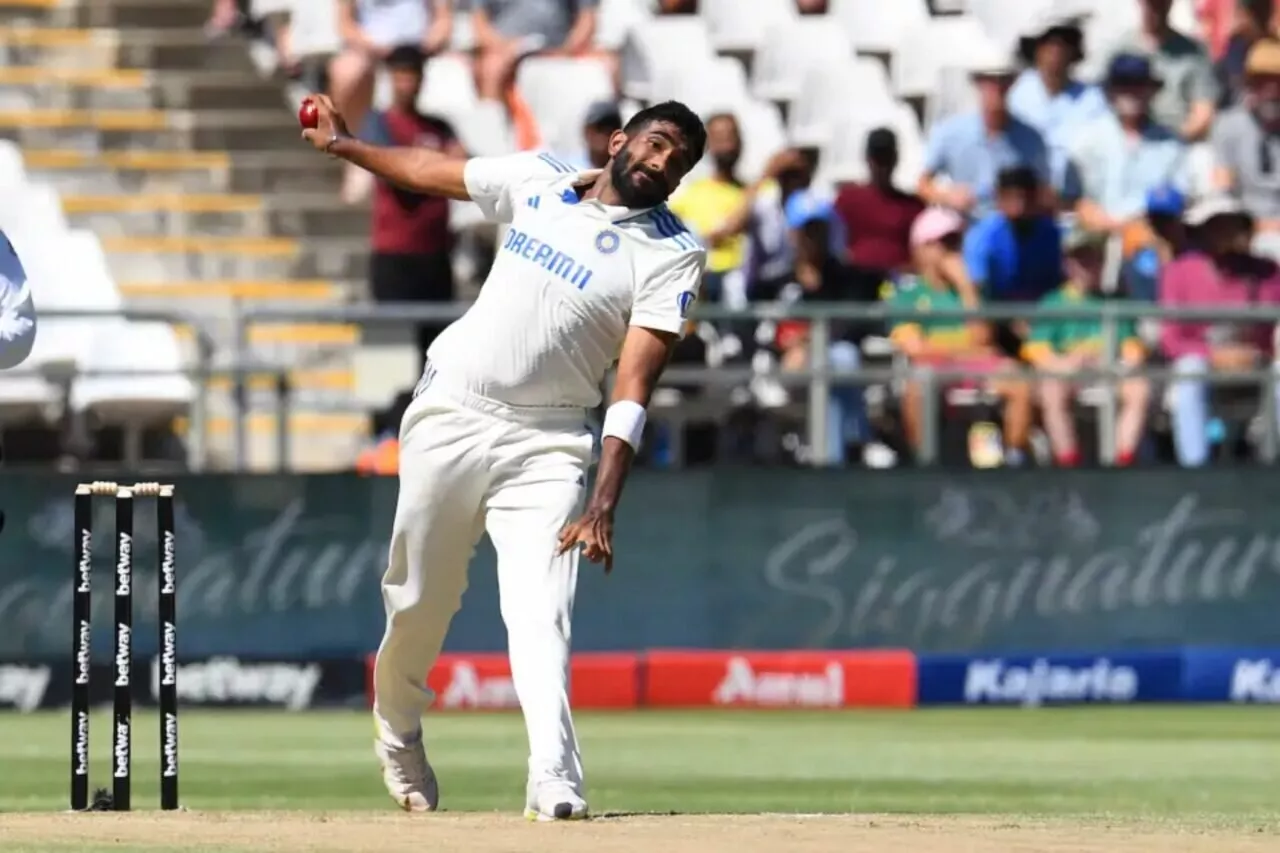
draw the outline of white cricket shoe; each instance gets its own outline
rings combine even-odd
[[[375,752],[381,764],[384,783],[390,795],[402,809],[412,812],[425,812],[437,810],[439,798],[438,783],[435,774],[428,761],[421,739],[403,748],[391,746],[380,740],[375,740]]]
[[[529,820],[545,822],[565,820],[582,820],[588,818],[588,805],[570,782],[562,780],[550,780],[536,783],[531,780],[527,785],[525,817]]]

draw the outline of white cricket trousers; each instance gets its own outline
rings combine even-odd
[[[557,556],[557,533],[579,512],[594,441],[581,409],[516,409],[463,393],[448,393],[431,384],[408,407],[400,429],[400,487],[387,570],[382,581],[387,626],[375,660],[374,714],[381,738],[398,747],[421,737],[421,716],[434,697],[424,683],[440,652],[452,618],[460,608],[470,560],[482,531],[488,532],[496,551],[501,613],[506,627],[514,686],[524,715],[530,748],[529,773],[533,780],[562,779],[581,789],[583,774],[569,703],[570,626],[577,578],[578,548]]]

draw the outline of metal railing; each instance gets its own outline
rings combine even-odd
[[[1118,381],[1124,376],[1142,376],[1167,382],[1173,375],[1169,369],[1148,365],[1121,374],[1119,328],[1122,321],[1153,320],[1268,323],[1280,322],[1280,306],[1171,307],[1137,302],[1106,301],[1082,306],[1041,306],[1033,304],[987,304],[975,309],[939,309],[923,312],[909,307],[884,304],[826,303],[761,303],[739,312],[715,306],[699,307],[695,319],[715,321],[809,320],[810,324],[808,369],[774,372],[769,376],[785,386],[807,386],[807,440],[815,465],[831,464],[827,438],[829,393],[833,385],[919,381],[922,388],[922,437],[919,460],[927,465],[938,459],[938,390],[947,383],[974,378],[970,372],[904,364],[888,368],[832,369],[829,360],[832,322],[889,322],[919,319],[978,321],[1101,320],[1105,358],[1099,367],[1074,373],[1073,379],[1103,383],[1104,393],[1098,425],[1099,450],[1105,464],[1114,460]],[[237,361],[248,353],[248,329],[254,325],[280,323],[344,323],[365,326],[385,325],[402,326],[425,322],[448,322],[462,315],[468,306],[459,304],[386,303],[299,309],[254,308],[237,313]],[[1216,385],[1257,384],[1266,402],[1261,454],[1267,461],[1275,460],[1280,443],[1273,405],[1276,375],[1271,369],[1227,373],[1177,374],[1186,379],[1202,378]],[[664,374],[663,385],[737,386],[760,375],[750,368],[670,367]],[[1041,375],[1034,371],[1021,370],[983,374],[984,379],[1016,378],[1026,380]]]
[[[911,308],[879,304],[760,303],[742,312],[712,306],[697,310],[696,319],[717,321],[809,320],[809,363],[805,369],[772,372],[769,376],[786,387],[808,389],[805,411],[807,441],[815,465],[830,464],[827,431],[832,386],[918,381],[922,389],[922,428],[920,460],[926,464],[937,460],[939,391],[945,384],[974,378],[971,372],[898,363],[849,371],[832,368],[829,358],[833,322],[891,322],[925,318],[940,320],[1101,320],[1104,340],[1103,361],[1098,367],[1073,373],[1074,380],[1103,383],[1103,397],[1097,426],[1101,458],[1107,463],[1114,458],[1117,381],[1133,374],[1164,382],[1174,378],[1170,368],[1151,365],[1121,371],[1118,336],[1121,321],[1162,320],[1239,323],[1280,323],[1280,306],[1178,307],[1108,301],[1100,305],[1051,307],[1022,304],[987,304],[975,310],[939,309],[922,313]],[[250,345],[250,328],[261,325],[296,323],[337,323],[370,326],[405,327],[425,322],[447,323],[459,317],[469,306],[462,304],[385,303],[301,309],[251,308],[235,307],[232,312],[232,342],[226,366],[215,366],[216,342],[205,318],[180,311],[40,309],[40,317],[74,319],[113,318],[187,325],[195,331],[196,364],[178,370],[197,386],[191,409],[187,464],[195,471],[208,466],[209,382],[218,379],[231,380],[234,411],[233,457],[236,468],[246,468],[248,453],[247,416],[250,411],[246,380],[255,374],[273,377],[277,465],[284,469],[292,451],[288,423],[293,403],[288,374],[298,365],[255,361]],[[1250,371],[1205,374],[1203,379],[1216,385],[1257,385],[1264,401],[1260,455],[1271,462],[1280,454],[1280,429],[1274,417],[1277,374],[1269,368]],[[71,396],[75,378],[93,376],[168,376],[173,370],[109,370],[80,365],[25,366],[1,373],[0,378],[37,377],[60,388],[65,412],[72,417]],[[748,367],[671,366],[664,374],[663,384],[726,389],[747,384],[761,374]],[[1029,380],[1043,374],[1025,370],[983,374],[985,379],[1014,378]],[[1196,378],[1194,374],[1178,373],[1179,378]],[[665,415],[679,420],[678,410]]]

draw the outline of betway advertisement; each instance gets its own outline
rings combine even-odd
[[[1179,701],[1182,691],[1182,652],[1174,651],[1166,653],[1075,655],[951,656],[920,656],[918,663],[919,679],[918,704],[1038,706],[1042,705],[1091,703],[1114,704]]]
[[[177,686],[178,701],[182,707],[269,708],[298,711],[321,707],[362,706],[365,700],[364,668],[361,659],[328,659],[313,661],[278,661],[226,656],[172,661],[134,659],[129,667],[131,692],[138,707],[152,707],[157,705],[162,674],[173,676]],[[0,662],[0,708],[25,712],[69,706],[74,673],[69,662],[42,663]],[[96,706],[112,702],[113,664],[93,663],[89,670],[90,702]]]

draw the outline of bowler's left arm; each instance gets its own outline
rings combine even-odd
[[[689,311],[696,299],[706,260],[705,249],[690,250],[662,268],[642,288],[635,301],[617,366],[612,398],[604,420],[600,456],[592,495],[582,516],[563,530],[560,536],[561,553],[581,543],[587,560],[605,563],[606,573],[612,569],[612,536],[614,515],[643,434],[649,402],[675,346],[683,335]]]
[[[36,314],[30,286],[23,266],[8,238],[0,234],[0,369],[8,369],[20,365],[31,353],[36,338]]]

